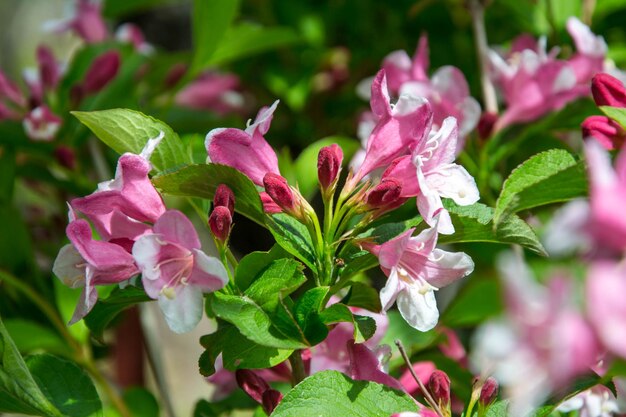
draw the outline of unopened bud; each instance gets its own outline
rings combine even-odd
[[[477,127],[478,134],[481,139],[486,139],[490,137],[493,131],[493,127],[498,119],[498,113],[485,112],[480,116]]]
[[[318,170],[318,179],[323,189],[329,188],[337,179],[343,159],[343,153],[341,148],[336,144],[335,144],[321,148],[318,155],[318,162],[317,166]]]
[[[109,51],[97,57],[88,70],[82,85],[83,94],[90,94],[98,92],[104,88],[107,84],[115,78],[119,70],[121,62],[120,54],[116,51]]]
[[[188,69],[187,65],[180,63],[178,63],[173,65],[167,74],[164,83],[166,88],[171,88],[175,86],[182,78],[184,76]]]
[[[590,116],[581,123],[583,138],[594,137],[606,150],[620,149],[626,138],[626,133],[618,123],[611,119],[605,116]]]
[[[38,47],[36,53],[39,69],[39,74],[41,82],[45,90],[52,90],[57,86],[60,76],[59,67],[53,54],[49,47],[41,46]]]
[[[55,157],[59,163],[61,165],[68,169],[73,170],[75,167],[75,153],[73,149],[67,146],[63,145],[59,145],[54,152]]]
[[[280,213],[283,211],[266,192],[261,192],[260,195],[261,201],[263,205],[263,209],[265,213],[270,214],[275,214]]]
[[[431,394],[437,403],[441,405],[446,408],[450,405],[450,380],[446,373],[439,370],[435,370],[431,375],[429,380],[428,387]]]
[[[604,73],[600,73],[593,76],[591,89],[594,100],[598,106],[626,107],[626,90],[621,81],[611,75]]]
[[[232,223],[232,216],[228,208],[224,206],[216,206],[209,217],[208,222],[211,231],[216,238],[217,239],[222,242],[226,242],[229,236]]]
[[[225,184],[220,184],[217,188],[215,193],[213,202],[215,207],[224,206],[222,207],[227,207],[230,212],[231,216],[234,215],[235,196],[231,189]]]
[[[400,181],[394,178],[385,178],[367,194],[366,200],[368,205],[374,208],[384,208],[392,205],[400,199],[402,189],[402,185]]]
[[[254,400],[259,404],[263,404],[263,394],[267,391],[271,389],[265,380],[252,371],[245,369],[238,369],[235,374],[238,386],[250,396]]]
[[[497,382],[494,377],[489,377],[484,383],[482,387],[479,399],[479,402],[484,405],[490,404],[497,399],[498,391],[499,387]]]
[[[262,394],[262,405],[264,410],[267,415],[271,415],[271,414],[280,402],[284,396],[278,391],[271,388],[267,390]]]
[[[287,212],[293,212],[296,207],[296,203],[293,192],[288,184],[286,179],[279,175],[272,173],[267,173],[263,179],[264,186],[267,193],[276,204],[282,209]]]

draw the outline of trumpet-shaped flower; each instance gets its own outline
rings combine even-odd
[[[59,21],[50,21],[45,24],[44,29],[56,32],[61,32],[72,31],[88,43],[96,43],[103,42],[108,36],[108,30],[102,16],[101,9],[102,5],[100,0],[77,0],[73,16]]]
[[[210,72],[202,75],[184,88],[177,94],[175,100],[178,105],[194,109],[213,111],[222,115],[243,109],[244,101],[241,93],[237,91],[240,86],[240,80],[235,74],[222,74],[215,72]]]
[[[113,243],[93,240],[91,228],[88,222],[82,219],[74,219],[74,214],[70,211],[70,223],[66,229],[67,235],[71,242],[60,250],[53,267],[54,274],[66,285],[72,288],[84,288],[70,324],[75,323],[87,314],[96,303],[98,295],[94,285],[118,283],[127,279],[138,273],[133,257],[122,247]]]
[[[228,281],[228,276],[224,266],[217,258],[210,257],[200,250],[201,246],[197,233],[192,224],[183,213],[175,210],[167,210],[155,223],[151,233],[145,234],[136,241],[132,250],[133,255],[142,274],[142,281],[146,292],[152,299],[157,299],[169,326],[176,334],[192,330],[201,319],[203,311],[203,293],[215,291],[224,287]]]
[[[454,163],[455,153],[458,137],[456,120],[451,117],[444,120],[441,129],[435,133],[431,132],[427,140],[420,142],[411,155],[396,159],[383,174],[383,178],[396,178],[402,182],[402,197],[417,197],[417,206],[420,213],[428,225],[434,226],[437,221],[434,217],[438,216],[438,222],[439,232],[443,234],[451,234],[455,232],[448,212],[444,209],[441,197],[450,198],[459,205],[470,205],[479,200],[479,193],[474,180],[468,172],[461,166]]]
[[[396,301],[400,312],[409,325],[421,331],[427,331],[433,328],[438,322],[439,314],[436,303],[434,291],[470,274],[474,268],[474,264],[471,258],[464,253],[452,253],[435,248],[437,240],[437,224],[434,227],[424,230],[418,236],[411,236],[415,229],[411,229],[391,240],[381,245],[365,245],[366,249],[378,257],[381,268],[388,278],[387,283],[380,293],[381,304],[386,312]]]
[[[367,147],[363,162],[352,180],[354,184],[375,169],[385,167],[398,157],[409,154],[427,135],[432,122],[432,112],[426,99],[404,95],[400,97],[395,105],[391,104],[387,86],[385,71],[381,70],[374,79],[371,89],[371,107],[374,114],[378,117],[378,121],[370,135],[367,143]]]
[[[268,131],[276,108],[278,104],[278,99],[269,107],[263,107],[258,113],[255,121],[244,130],[232,128],[220,128],[211,130],[206,137],[205,145],[210,162],[231,166],[248,176],[255,184],[263,186],[263,179],[266,173],[279,174],[277,157],[274,151],[263,137]]]

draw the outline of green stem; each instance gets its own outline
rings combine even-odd
[[[289,361],[291,365],[292,371],[292,386],[296,385],[306,378],[306,375],[301,355],[301,350],[298,349],[293,352],[289,358]]]

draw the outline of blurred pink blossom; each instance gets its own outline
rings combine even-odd
[[[177,104],[181,106],[199,110],[208,110],[223,115],[231,112],[240,111],[244,105],[243,97],[238,90],[240,85],[239,78],[233,74],[222,74],[215,72],[209,72],[204,74],[186,86],[176,95],[175,100]]]

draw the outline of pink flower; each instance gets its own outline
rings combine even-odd
[[[96,43],[103,42],[108,36],[108,30],[101,14],[101,2],[98,0],[77,0],[76,8],[72,17],[56,22],[48,22],[45,28],[54,32],[64,32],[70,30],[83,39],[86,43]]]
[[[590,180],[590,195],[591,217],[589,227],[589,232],[599,246],[621,253],[626,247],[626,218],[617,208],[626,207],[626,151],[622,150],[615,161],[615,170],[611,166],[610,155],[597,142],[585,142],[585,152]]]
[[[62,119],[50,111],[49,107],[42,105],[29,112],[23,120],[23,127],[28,137],[33,140],[42,141],[49,141],[53,140],[61,126]]]
[[[61,77],[61,68],[53,54],[50,48],[40,45],[37,49],[36,53],[39,70],[39,77],[44,89],[49,91],[55,89]]]
[[[381,268],[388,278],[387,283],[380,293],[380,297],[383,308],[386,312],[397,300],[399,311],[408,324],[420,331],[427,331],[433,328],[437,323],[439,315],[434,294],[436,290],[470,274],[474,268],[474,264],[470,257],[463,253],[452,253],[435,248],[437,240],[437,225],[431,228],[424,230],[418,235],[413,237],[414,228],[381,245],[367,245],[366,249],[378,257]]]
[[[360,380],[371,381],[386,385],[398,390],[404,390],[399,381],[391,376],[384,370],[382,362],[378,355],[382,352],[385,355],[390,356],[390,350],[388,346],[384,346],[385,350],[380,349],[384,347],[379,348],[374,351],[370,350],[365,344],[355,344],[353,338],[347,342],[347,348],[350,359],[350,367],[347,374],[354,380]]]
[[[265,174],[270,173],[279,174],[277,157],[274,151],[266,141],[263,136],[269,129],[278,101],[275,101],[271,107],[265,107],[260,110],[254,122],[247,127],[245,131],[232,128],[220,128],[211,130],[206,137],[205,146],[211,162],[230,166],[240,171],[246,175],[256,184],[262,186]]]
[[[210,257],[200,250],[201,246],[198,236],[192,224],[183,213],[176,210],[168,210],[156,222],[151,232],[140,237],[133,246],[132,254],[142,274],[142,281],[146,292],[152,299],[157,299],[170,329],[177,333],[182,333],[192,330],[202,318],[204,304],[203,293],[216,291],[224,287],[228,282],[227,270],[217,258]]]
[[[154,48],[150,44],[145,41],[144,35],[140,28],[136,25],[131,23],[124,23],[117,28],[115,35],[115,37],[119,42],[132,44],[135,49],[139,52],[147,55],[153,52]]]
[[[626,89],[620,80],[606,73],[597,73],[592,79],[591,91],[595,102],[598,106],[609,106],[625,108],[626,106]]]
[[[151,169],[149,158],[164,136],[162,132],[157,138],[150,139],[140,155],[126,153],[119,158],[114,180],[100,183],[95,192],[87,196],[71,200],[71,206],[85,215],[94,225],[103,239],[129,239],[133,241],[138,237],[147,232],[151,227],[145,223],[154,223],[166,211],[162,198],[152,184],[148,176]]]
[[[209,72],[202,75],[184,88],[176,95],[175,100],[178,105],[194,109],[212,111],[218,114],[222,115],[242,109],[244,104],[242,95],[238,91],[240,84],[239,78],[233,74],[222,74],[215,72]]]
[[[607,44],[602,36],[597,36],[591,32],[590,28],[575,17],[570,17],[567,22],[567,29],[575,44],[576,48],[576,54],[568,60],[575,73],[578,84],[588,84],[595,74],[603,71],[604,63],[608,50]]]
[[[430,79],[428,78],[429,62],[428,40],[426,35],[422,35],[419,40],[418,47],[412,60],[404,50],[394,51],[385,57],[382,67],[385,70],[390,94],[397,96],[407,95],[426,98],[430,103],[433,114],[433,124],[439,127],[447,116],[455,117],[459,121],[461,140],[475,128],[480,116],[480,106],[476,100],[470,96],[468,84],[463,74],[458,68],[451,66],[444,66],[435,71]]]
[[[121,65],[121,57],[119,51],[110,51],[102,54],[95,58],[93,62],[87,71],[81,86],[83,94],[87,95],[96,93],[100,91],[115,78]]]
[[[456,203],[463,206],[475,203],[479,198],[479,193],[474,180],[468,172],[461,166],[454,163],[458,138],[456,120],[450,117],[445,120],[440,130],[436,132],[431,132],[426,139],[417,144],[411,156],[396,159],[383,174],[383,178],[396,178],[402,182],[402,197],[417,197],[417,207],[424,220],[428,225],[433,226],[436,222],[435,217],[438,216],[439,232],[443,234],[451,234],[455,232],[448,212],[443,208],[442,197],[450,198]]]
[[[404,95],[400,96],[395,106],[390,103],[385,72],[381,70],[374,79],[371,89],[371,107],[374,114],[379,118],[368,139],[366,153],[362,164],[352,180],[353,184],[377,168],[385,167],[398,157],[409,154],[427,135],[432,122],[432,112],[428,103],[425,99]]]
[[[139,272],[131,255],[120,246],[109,242],[97,241],[92,238],[92,232],[89,224],[86,220],[74,218],[73,213],[70,213],[70,223],[65,231],[72,244],[65,245],[60,251],[54,263],[53,272],[64,284],[72,288],[84,288],[73,316],[70,322],[71,325],[84,317],[94,306],[99,296],[94,285],[113,284],[126,280]]]
[[[626,305],[623,299],[626,289],[626,267],[622,264],[614,263],[607,261],[597,261],[591,265],[586,282],[587,296],[587,307],[588,315],[603,345],[616,355],[626,358]]]
[[[433,362],[429,361],[423,361],[412,364],[413,370],[423,385],[427,385],[431,375],[437,368]],[[421,393],[420,387],[412,375],[409,369],[407,369],[402,374],[399,380],[406,392],[412,395]]]

